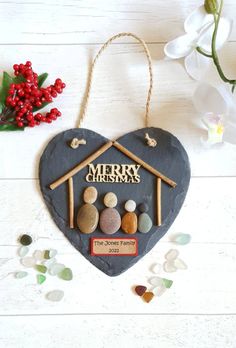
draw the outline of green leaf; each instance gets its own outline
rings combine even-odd
[[[5,106],[6,98],[9,90],[10,84],[14,83],[13,78],[6,72],[3,73],[3,78],[2,85],[0,91],[0,103],[4,106]]]
[[[13,78],[13,83],[18,84],[24,82],[26,82],[26,79],[21,75],[17,76]]]
[[[0,125],[0,131],[24,131],[24,127],[18,127],[15,125],[10,124],[12,125],[3,124],[5,125]]]
[[[44,73],[38,76],[38,87],[40,88],[43,84],[47,78],[48,77],[48,73]]]

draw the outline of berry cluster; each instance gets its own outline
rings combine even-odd
[[[56,79],[54,84],[45,88],[38,86],[38,75],[33,71],[31,62],[27,61],[26,64],[15,64],[13,67],[14,73],[18,80],[23,82],[9,84],[10,86],[6,100],[6,104],[8,108],[12,109],[16,125],[19,127],[33,127],[40,124],[42,122],[50,123],[61,116],[61,112],[56,108],[52,109],[44,115],[40,113],[34,113],[47,104],[52,102],[53,98],[56,98],[58,94],[61,94],[66,85],[58,78]]]

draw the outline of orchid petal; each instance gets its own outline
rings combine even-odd
[[[201,6],[192,12],[186,19],[184,25],[185,31],[188,33],[195,31],[196,32],[200,30],[206,25],[209,23],[213,23],[214,21],[214,19],[212,15],[211,14],[207,14],[204,6]]]
[[[211,64],[212,63],[210,59],[200,54],[195,50],[191,53],[185,59],[185,68],[187,72],[193,79],[197,80],[201,80],[206,73],[208,69]]]
[[[225,43],[228,39],[232,30],[232,27],[233,21],[230,19],[222,17],[220,20],[218,30],[216,41],[216,49],[219,50]],[[209,53],[210,52],[211,52],[212,37],[214,29],[214,24],[210,25],[207,29],[202,29],[201,34],[200,32],[200,37],[197,44],[200,47],[205,51]]]
[[[188,33],[173,40],[167,43],[164,48],[164,51],[167,57],[174,59],[176,59],[184,57],[191,53],[191,52],[196,44],[197,39],[199,34],[195,33]]]
[[[236,123],[232,123],[228,122],[226,127],[224,136],[223,138],[224,142],[227,142],[232,144],[236,144]]]
[[[218,114],[227,114],[229,109],[229,105],[228,105],[227,101],[217,88],[205,83],[201,83],[198,87],[195,92],[193,98],[193,102],[197,111],[205,114],[211,112],[217,115]]]
[[[213,144],[222,143],[223,139],[224,132],[225,128],[225,124],[224,117],[221,115],[215,115],[212,113],[208,113],[204,115],[203,120],[203,121],[207,128],[208,132],[208,141],[207,139],[208,144],[213,145]]]

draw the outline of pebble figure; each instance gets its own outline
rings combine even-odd
[[[98,193],[96,188],[92,186],[86,188],[83,195],[83,199],[85,203],[79,210],[78,212],[77,219],[77,224],[81,232],[87,234],[93,233],[96,229],[99,221],[99,214],[97,209],[93,204],[97,199]]]
[[[138,208],[141,213],[139,216],[138,221],[138,228],[139,232],[144,233],[148,233],[151,229],[153,225],[152,221],[150,217],[147,213],[149,209],[148,205],[145,203],[141,203],[138,207]]]
[[[125,210],[127,211],[122,218],[121,227],[124,232],[128,234],[135,234],[137,231],[137,216],[135,212],[134,212],[136,208],[136,204],[135,201],[131,200],[127,200],[125,204]]]
[[[112,234],[116,233],[119,229],[121,225],[121,218],[119,213],[115,208],[117,204],[117,196],[112,192],[110,192],[105,195],[104,200],[104,205],[107,207],[101,212],[100,217],[100,223],[99,221],[101,231],[106,234]]]

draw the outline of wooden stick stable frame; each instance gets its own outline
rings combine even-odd
[[[69,202],[69,224],[70,228],[74,229],[74,196],[73,183],[73,179],[71,176],[68,180],[68,186]]]
[[[158,178],[159,178],[169,185],[174,188],[177,184],[172,180],[161,173],[137,156],[131,152],[123,146],[117,142],[108,141],[108,142],[88,157],[74,168],[61,177],[51,184],[50,185],[50,189],[53,190],[55,189],[70,178],[72,177],[105,152],[111,147],[113,146],[118,150],[137,163],[150,172]]]

